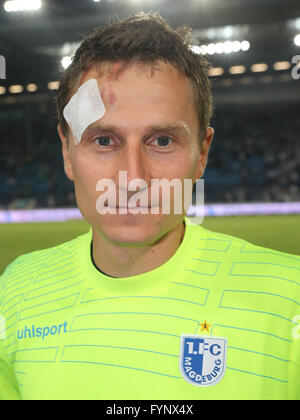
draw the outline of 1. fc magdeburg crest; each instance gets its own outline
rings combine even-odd
[[[227,343],[227,339],[218,337],[208,336],[191,335],[181,334],[180,366],[181,374],[185,380],[193,385],[201,387],[211,386],[216,384],[221,381],[225,373],[226,367]]]

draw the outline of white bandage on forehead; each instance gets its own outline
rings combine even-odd
[[[99,91],[98,84],[96,79],[90,79],[79,87],[78,91],[76,93],[70,100],[64,109],[63,114],[65,119],[71,128],[74,136],[75,145],[78,145],[82,139],[82,135],[88,126],[103,117],[105,113],[105,107]]]

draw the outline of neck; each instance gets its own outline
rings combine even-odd
[[[170,259],[175,253],[179,247],[183,239],[185,232],[185,224],[182,220],[176,227],[172,229],[156,242],[149,245],[141,246],[124,246],[111,241],[93,228],[93,241],[92,254],[95,265],[102,271],[110,276],[117,277],[128,277],[138,275],[154,269],[162,265]]]

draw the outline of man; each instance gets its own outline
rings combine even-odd
[[[0,310],[6,332],[0,348],[0,397],[10,399],[167,399],[191,400],[216,399],[300,399],[300,342],[297,338],[300,309],[300,258],[253,245],[233,237],[208,231],[174,210],[174,201],[185,201],[172,190],[170,212],[161,212],[163,194],[160,190],[157,202],[150,201],[153,180],[192,180],[193,185],[203,175],[214,131],[209,125],[212,109],[208,75],[209,66],[205,59],[191,51],[188,29],[172,30],[159,15],[140,13],[97,30],[83,41],[62,80],[57,102],[60,135],[66,175],[73,181],[79,210],[92,227],[88,233],[61,245],[21,256],[8,266],[0,281]],[[109,179],[118,193],[114,199],[102,187],[102,179]],[[126,173],[128,185],[123,184],[120,172]],[[141,193],[140,200],[132,201],[137,191]],[[132,187],[139,184],[140,191]]]

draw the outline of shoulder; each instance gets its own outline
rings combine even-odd
[[[204,239],[206,247],[210,247],[220,251],[228,252],[233,254],[237,257],[251,261],[256,259],[263,260],[270,263],[284,263],[294,265],[300,269],[300,256],[288,253],[274,249],[258,245],[241,238],[209,230],[202,227],[202,228],[205,233]]]
[[[255,287],[264,286],[270,290],[273,289],[278,291],[288,290],[300,298],[300,256],[261,246],[251,243],[246,240],[226,234],[219,233],[200,227],[197,234],[197,252],[202,254],[201,260],[213,261],[218,269],[218,273],[230,280],[234,280],[237,285],[244,285],[249,283],[249,287]]]
[[[205,245],[205,249],[209,249],[221,252],[229,252],[233,253],[237,256],[252,259],[259,256],[269,261],[276,261],[289,262],[293,263],[300,268],[300,255],[291,254],[271,248],[264,247],[253,243],[239,237],[217,232],[207,229],[200,225],[196,225],[195,233],[200,241]]]
[[[240,255],[246,256],[252,259],[259,255],[264,259],[275,262],[290,262],[296,264],[300,269],[300,256],[295,254],[290,254],[286,252],[277,250],[272,248],[265,247],[255,244],[244,239],[222,233],[218,233],[207,230],[207,237],[211,240],[215,239],[226,242],[230,245],[232,245],[238,250]]]
[[[79,242],[87,235],[83,234],[74,239],[46,249],[38,250],[24,254],[18,257],[8,265],[3,273],[0,277],[0,304],[4,294],[6,295],[8,290],[19,290],[28,288],[30,284],[38,282],[38,279],[50,279],[55,276],[56,277],[61,273],[66,272],[67,268],[71,269],[77,259],[77,251]]]

